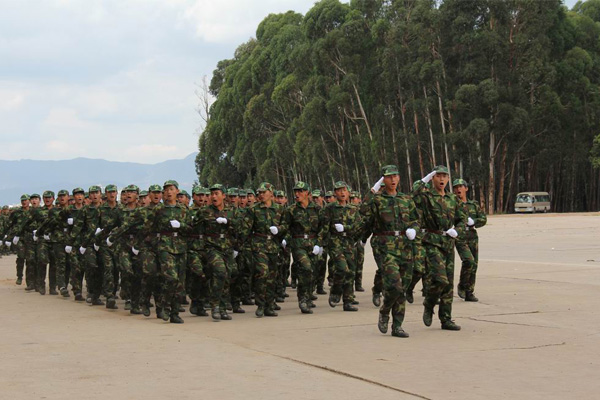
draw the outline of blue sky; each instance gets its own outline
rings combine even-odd
[[[313,0],[0,0],[0,160],[29,159],[55,160],[83,157],[152,163],[185,156],[197,150],[197,138],[203,122],[196,112],[198,101],[195,91],[205,75],[209,80],[218,61],[232,56],[236,47],[253,36],[257,25],[266,15],[292,9],[303,14],[314,4]],[[571,7],[576,0],[567,0],[566,4]]]

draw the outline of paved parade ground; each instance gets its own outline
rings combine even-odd
[[[442,331],[436,313],[432,327],[424,327],[420,292],[415,294],[415,304],[408,305],[404,328],[411,336],[407,340],[380,334],[377,328],[377,309],[372,305],[370,291],[375,265],[369,247],[365,256],[365,293],[357,293],[359,313],[342,312],[342,307],[329,308],[326,296],[320,296],[314,315],[301,315],[295,300],[295,290],[291,290],[277,318],[256,319],[252,306],[245,315],[233,314],[233,321],[214,322],[208,317],[197,317],[184,312],[185,325],[168,324],[153,317],[131,316],[119,301],[119,311],[90,306],[57,296],[26,293],[23,286],[15,286],[15,256],[0,258],[0,355],[0,399],[379,399],[598,399],[600,389],[600,213],[579,214],[515,215],[489,217],[487,226],[480,229],[480,261],[476,291],[480,303],[466,303],[455,295],[453,315],[462,332]],[[456,279],[461,266],[457,256]]]

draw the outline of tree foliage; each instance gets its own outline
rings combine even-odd
[[[570,11],[558,0],[353,0],[346,4],[336,0],[321,0],[304,15],[293,12],[268,15],[257,28],[256,37],[239,46],[232,59],[219,61],[209,88],[215,98],[205,130],[200,137],[197,164],[201,183],[220,181],[235,186],[255,186],[265,179],[288,191],[296,180],[303,180],[318,188],[330,188],[334,180],[344,179],[354,188],[365,191],[379,176],[380,166],[393,163],[401,168],[401,188],[408,192],[413,182],[441,163],[449,166],[453,177],[462,177],[471,183],[471,193],[490,213],[510,211],[516,192],[528,190],[548,190],[558,211],[599,209],[600,120],[600,0],[579,1]]]

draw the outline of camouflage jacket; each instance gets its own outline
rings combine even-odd
[[[185,254],[187,251],[187,245],[185,235],[188,234],[191,228],[189,210],[185,207],[177,203],[174,205],[168,205],[161,203],[150,210],[150,212],[143,227],[144,235],[156,235],[155,250],[159,252],[168,252],[172,254]],[[180,224],[180,228],[172,228],[170,221],[177,220]]]
[[[350,204],[342,205],[337,202],[330,203],[322,210],[320,222],[321,226],[320,236],[318,242],[328,249],[334,248],[344,251],[352,251],[354,245],[361,235],[362,231],[362,219],[360,215],[358,207]],[[335,224],[339,224],[344,225],[344,231],[340,233],[336,231]]]
[[[413,197],[416,203],[420,205],[423,217],[423,224],[422,228],[424,229],[423,243],[440,247],[448,251],[452,249],[455,240],[443,233],[451,228],[455,228],[460,238],[464,233],[466,228],[467,216],[464,212],[459,200],[453,193],[447,193],[441,195],[434,191],[429,189],[422,181],[419,180],[413,193]]]
[[[117,228],[121,223],[121,209],[118,203],[112,208],[107,202],[99,207],[98,214],[98,219],[96,229],[97,227],[103,230],[96,235],[94,229],[94,240],[95,244],[101,247],[108,247],[105,240],[113,229]]]
[[[19,236],[20,239],[21,229],[27,222],[29,212],[20,208],[10,214],[8,220],[7,225],[5,229],[6,240],[11,241],[15,236]]]
[[[50,237],[49,243],[54,243],[69,244],[68,232],[70,232],[70,227],[64,214],[68,207],[63,208],[56,206],[48,211],[47,217],[44,222],[40,225],[36,235],[39,237],[46,235]]]
[[[11,233],[14,236],[18,236],[25,241],[29,242],[33,242],[33,231],[38,229],[40,225],[41,225],[45,218],[44,214],[41,211],[41,207],[30,207],[30,209],[24,213],[23,217],[19,219],[16,225],[12,228]]]
[[[405,233],[407,229],[411,228],[418,232],[420,230],[418,213],[412,198],[408,195],[401,193],[394,195],[388,194],[385,190],[380,194],[374,194],[370,192],[366,197],[360,208],[360,212],[364,220],[364,229],[368,229],[373,235],[372,244],[382,248],[389,252],[396,252],[406,250],[411,246],[411,241],[406,237]]]
[[[119,243],[124,249],[128,250],[132,247],[140,248],[144,241],[139,234],[146,222],[151,210],[147,207],[139,207],[132,209],[128,208],[119,210],[121,211],[121,224],[110,232],[111,240]]]
[[[62,213],[62,217],[66,220],[69,218],[73,218],[73,225],[67,225],[67,236],[66,243],[69,245],[77,248],[81,246],[83,242],[83,231],[85,220],[85,206],[78,209],[75,205],[71,205],[65,209]]]
[[[203,241],[205,248],[212,248],[222,252],[230,252],[239,249],[239,242],[236,235],[239,232],[240,222],[235,209],[226,205],[222,211],[213,205],[196,210],[193,220],[192,233],[199,236],[194,243]],[[215,220],[220,217],[227,218],[227,224],[220,224]]]
[[[321,209],[317,207],[314,203],[310,202],[305,209],[300,203],[296,203],[286,208],[283,215],[282,223],[287,234],[286,239],[292,249],[304,249],[310,253],[315,245],[319,244],[318,240],[321,232]]]
[[[80,235],[81,239],[81,247],[87,248],[94,244],[95,236],[95,231],[99,224],[100,208],[91,204],[86,206],[85,206],[82,212],[82,218],[83,222]]]
[[[253,251],[272,254],[278,253],[281,245],[281,242],[285,235],[284,227],[282,226],[283,208],[274,202],[269,207],[262,203],[257,203],[245,213],[242,228],[242,233],[241,237],[245,240],[249,240]],[[270,230],[270,226],[275,226],[279,229],[277,235],[273,235]]]
[[[482,210],[477,202],[472,200],[468,200],[461,204],[464,212],[467,216],[472,218],[475,223],[472,227],[467,225],[465,235],[456,239],[459,241],[464,241],[477,240],[478,236],[476,229],[484,226],[487,222],[487,218],[485,214]]]

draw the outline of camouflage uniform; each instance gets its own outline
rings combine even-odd
[[[83,229],[85,221],[85,214],[84,207],[78,208],[74,205],[70,205],[63,213],[64,217],[73,219],[73,224],[69,226],[66,238],[67,245],[72,247],[71,253],[66,254],[70,268],[70,281],[73,292],[77,300],[81,300],[83,285],[85,258],[78,249],[82,246],[83,233]],[[72,193],[84,193],[83,189],[76,189]]]
[[[353,249],[356,242],[361,235],[361,219],[357,208],[349,204],[342,205],[337,202],[327,204],[324,209],[321,215],[321,224],[322,228],[319,243],[324,243],[332,262],[332,269],[330,273],[333,279],[333,283],[330,295],[330,299],[341,296],[345,307],[350,305],[353,300],[353,287],[355,270],[356,270],[354,253]],[[341,224],[345,227],[343,232],[338,232],[335,228],[335,224]],[[336,187],[346,184],[342,182],[336,182]]]
[[[429,284],[424,303],[426,311],[433,310],[438,298],[440,299],[439,312],[439,318],[442,324],[451,322],[453,292],[454,262],[454,239],[446,234],[445,232],[454,227],[460,237],[464,231],[467,218],[454,194],[446,193],[443,196],[428,188],[422,181],[418,181],[412,195],[422,195],[423,226],[425,230],[423,241],[426,251],[426,261]]]
[[[487,217],[476,201],[469,200],[461,204],[467,217],[473,218],[474,226],[467,226],[465,234],[456,240],[456,248],[462,263],[458,288],[459,295],[462,291],[467,295],[473,295],[476,279],[476,275],[478,264],[478,235],[476,229],[484,226],[487,222]]]
[[[205,237],[203,233],[192,232],[186,235],[188,241],[187,254],[187,267],[189,275],[187,277],[189,284],[189,295],[192,301],[192,307],[190,307],[190,311],[198,315],[204,315],[204,304],[207,300],[209,293],[209,289],[207,273],[205,270],[206,260],[206,254]],[[195,226],[198,222],[200,217],[200,211],[205,208],[194,205],[190,210],[193,231]]]
[[[27,267],[25,272],[26,280],[26,290],[39,290],[36,277],[37,276],[38,254],[38,248],[37,244],[34,240],[33,232],[37,229],[41,222],[38,216],[37,211],[39,207],[30,206],[29,210],[21,210],[22,214],[16,223],[12,228],[10,232],[10,236],[18,236],[20,240],[18,244],[22,246],[23,256]],[[39,198],[39,195],[33,193],[32,198],[36,197]]]
[[[264,203],[255,204],[244,216],[243,229],[243,237],[251,242],[254,262],[254,282],[255,300],[258,307],[257,314],[264,310],[265,315],[276,315],[274,312],[276,296],[276,282],[278,271],[278,254],[282,238],[285,233],[281,227],[283,208],[273,201],[269,207]],[[272,186],[264,182],[259,190],[263,191],[268,190],[272,191]],[[269,230],[273,226],[278,227],[278,233],[274,234]]]
[[[5,241],[12,242],[15,236],[19,234],[15,234],[19,227],[20,226],[25,224],[28,216],[28,212],[20,207],[19,207],[10,214],[8,221],[6,232],[7,237]],[[16,262],[16,271],[18,283],[22,280],[26,261],[26,250],[24,241],[19,240],[15,246],[14,242],[11,247],[16,253],[17,257]],[[29,200],[29,195],[23,195],[20,200]]]
[[[146,233],[157,235],[156,249],[162,282],[163,308],[165,312],[165,317],[170,315],[172,320],[179,317],[180,295],[183,289],[179,273],[185,269],[187,248],[186,240],[183,235],[190,228],[188,211],[186,207],[180,204],[169,205],[161,203],[151,210],[143,229]],[[170,222],[175,220],[180,223],[180,228],[174,228]],[[174,181],[166,181],[164,187],[171,185],[179,187]]]
[[[37,274],[37,285],[41,294],[45,289],[45,282],[46,276],[48,273],[49,287],[50,294],[56,294],[57,283],[56,280],[56,261],[52,250],[54,242],[51,236],[49,241],[45,239],[39,229],[42,224],[48,219],[50,209],[44,206],[35,210],[34,215],[38,225],[36,235],[37,239],[37,253],[38,257]],[[54,193],[49,191],[45,191],[43,197],[54,197]]]
[[[80,236],[80,247],[85,248],[85,252],[82,256],[82,263],[84,268],[86,280],[88,296],[91,300],[91,304],[100,304],[99,299],[102,292],[103,274],[103,267],[99,251],[94,248],[95,232],[99,225],[100,208],[91,204],[83,208],[81,214],[82,224]],[[89,192],[100,191],[100,187],[91,187]]]
[[[218,315],[225,315],[227,306],[231,272],[237,269],[233,251],[237,244],[235,239],[236,231],[240,228],[234,210],[226,205],[222,211],[212,204],[199,210],[196,215],[193,222],[193,233],[204,237],[204,243],[206,254],[206,264],[210,277],[210,301],[214,318],[218,319]],[[227,223],[218,223],[217,218],[227,218]],[[222,190],[213,185],[210,190]]]
[[[419,230],[417,211],[411,197],[402,193],[390,194],[384,189],[381,194],[369,193],[361,207],[361,213],[373,234],[372,242],[381,252],[377,255],[380,259],[380,269],[383,286],[384,298],[380,313],[387,320],[391,310],[393,321],[393,329],[399,329],[403,323],[405,312],[405,292],[411,280],[413,263],[412,252],[412,241],[407,238],[406,233],[407,229]]]
[[[317,255],[313,254],[313,247],[318,244],[320,232],[320,216],[321,210],[313,203],[309,202],[307,207],[303,207],[301,203],[296,203],[287,208],[283,215],[282,224],[287,233],[286,240],[289,244],[297,270],[295,271],[298,283],[297,290],[298,301],[302,308],[310,304],[314,281],[313,277],[317,272]],[[293,190],[308,190],[308,186],[303,182],[298,182]]]

